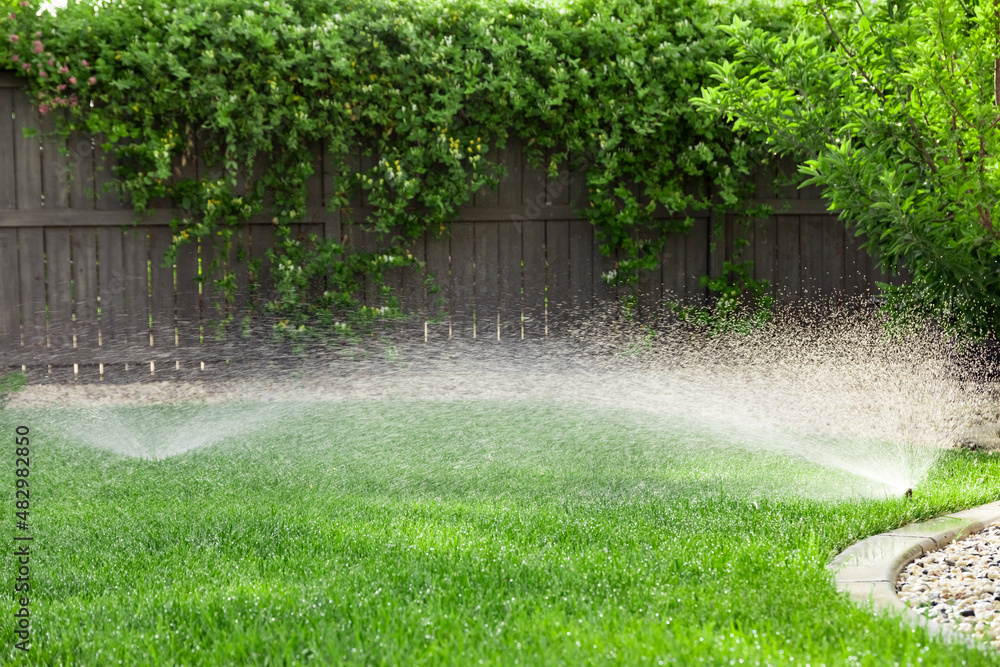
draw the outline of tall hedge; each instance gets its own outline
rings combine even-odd
[[[547,167],[553,173],[572,156],[571,168],[586,166],[590,200],[581,213],[594,225],[605,254],[621,248],[626,258],[605,279],[626,283],[657,262],[661,242],[640,241],[640,231],[670,232],[690,228],[691,220],[652,219],[656,204],[671,212],[710,205],[702,195],[707,180],[719,186],[722,206],[736,207],[744,200],[746,168],[760,158],[760,142],[736,136],[722,119],[699,110],[688,101],[710,80],[709,63],[732,56],[733,48],[719,26],[730,22],[734,6],[695,0],[652,1],[586,0],[561,6],[495,0],[440,3],[393,0],[213,0],[73,1],[56,13],[40,12],[32,0],[21,2],[5,19],[9,64],[28,79],[30,95],[43,113],[57,112],[61,133],[76,128],[103,134],[122,159],[117,175],[139,211],[154,197],[170,195],[185,213],[173,221],[175,246],[210,239],[229,247],[241,222],[261,211],[265,192],[273,192],[276,245],[272,264],[278,297],[267,307],[283,331],[296,331],[318,326],[348,331],[365,319],[395,312],[395,299],[381,278],[387,266],[414,264],[406,242],[428,229],[440,233],[457,208],[485,183],[495,187],[504,169],[485,158],[491,146],[503,147],[511,135],[523,137],[535,165],[546,149],[557,149]],[[329,208],[343,206],[360,187],[378,212],[366,221],[381,239],[378,252],[349,254],[332,238],[307,251],[289,235],[289,225],[304,218],[306,179],[312,171],[308,145],[323,138],[340,169]],[[209,164],[223,167],[223,177],[168,181],[171,166],[195,128],[206,133],[201,153]],[[786,10],[763,4],[741,5],[778,32],[791,22]],[[385,308],[362,309],[356,297],[365,274],[381,285]],[[369,171],[355,172],[340,158],[358,144],[382,157]],[[268,172],[254,176],[248,170],[260,153],[274,157]],[[625,184],[638,181],[654,203],[642,207]],[[321,275],[330,282],[321,296],[306,291]],[[248,192],[233,192],[241,171],[250,176]],[[231,275],[216,286],[232,294]]]

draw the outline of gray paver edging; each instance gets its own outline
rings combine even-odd
[[[863,604],[870,604],[875,612],[899,615],[904,621],[924,627],[932,634],[946,640],[961,641],[980,646],[990,647],[987,642],[977,640],[954,629],[933,621],[902,603],[896,592],[896,581],[903,568],[921,555],[938,550],[952,542],[978,532],[994,522],[1000,521],[1000,500],[971,509],[953,513],[870,537],[849,547],[838,555],[829,565],[838,589],[847,593],[853,601]]]

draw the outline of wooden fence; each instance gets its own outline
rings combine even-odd
[[[114,157],[103,152],[100,138],[74,133],[67,142],[68,155],[61,155],[56,140],[22,136],[22,127],[53,129],[53,118],[39,115],[12,74],[0,71],[0,368],[25,366],[34,379],[137,373],[148,375],[202,368],[247,354],[238,336],[216,339],[203,327],[227,308],[208,282],[201,291],[194,277],[213,258],[211,246],[185,245],[173,268],[160,266],[170,239],[171,202],[157,201],[154,214],[135,225],[132,210],[115,193],[101,193]],[[573,213],[586,201],[586,174],[564,172],[554,179],[522,158],[519,141],[511,141],[502,152],[494,148],[487,158],[504,163],[510,173],[497,190],[477,192],[440,239],[428,234],[411,247],[442,289],[433,297],[425,293],[423,275],[398,269],[389,280],[400,291],[404,308],[419,315],[409,334],[420,340],[472,339],[501,341],[543,338],[558,332],[577,314],[616,300],[600,276],[614,267],[614,259],[602,256],[595,246],[592,227]],[[776,207],[777,215],[753,222],[749,246],[734,252],[735,220],[725,220],[725,240],[712,250],[708,231],[716,221],[707,213],[697,213],[693,231],[669,238],[660,270],[643,274],[639,287],[639,308],[654,311],[668,298],[705,300],[699,277],[719,272],[725,259],[753,259],[755,277],[769,279],[778,298],[785,301],[855,295],[868,291],[876,280],[887,280],[836,217],[830,215],[814,190],[775,186],[775,173],[762,169],[757,177],[757,198]],[[304,242],[311,235],[340,239],[360,249],[376,249],[377,239],[357,223],[372,211],[362,193],[347,208],[330,214],[323,205],[333,195],[331,157],[321,145],[314,148],[314,171],[308,190],[307,222],[293,226]],[[251,311],[251,299],[267,300],[271,288],[264,253],[274,242],[266,214],[246,225],[239,236],[249,255],[225,258],[237,277],[237,300],[228,309],[238,318]],[[175,163],[174,178],[199,176],[206,170],[192,142],[189,155]],[[247,259],[265,259],[261,291],[250,293]],[[443,298],[448,316],[441,322],[424,321],[436,298]],[[356,168],[368,169],[378,160],[357,150],[347,159]]]

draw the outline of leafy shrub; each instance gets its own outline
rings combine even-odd
[[[746,193],[744,175],[760,154],[757,145],[735,136],[726,124],[698,111],[688,100],[710,79],[706,64],[732,54],[719,25],[730,20],[731,8],[699,0],[650,1],[590,0],[555,7],[504,1],[434,3],[393,0],[152,0],[143,3],[73,1],[56,13],[40,12],[33,0],[7,18],[11,64],[30,80],[30,93],[44,113],[58,111],[61,133],[77,127],[101,134],[122,159],[117,174],[139,211],[154,197],[170,196],[186,213],[173,221],[175,246],[214,238],[228,250],[242,221],[264,210],[265,194],[272,194],[277,243],[272,262],[278,297],[268,308],[289,332],[317,323],[349,330],[362,319],[395,313],[396,303],[382,276],[388,267],[417,264],[406,249],[408,241],[429,229],[440,234],[458,206],[483,184],[495,187],[504,170],[485,156],[513,135],[523,137],[534,165],[551,149],[547,170],[586,169],[589,199],[581,213],[594,224],[606,255],[618,249],[623,258],[606,280],[627,283],[659,261],[662,235],[691,227],[683,212],[689,207],[706,207],[705,181],[718,185],[720,208],[738,207]],[[305,182],[312,172],[310,146],[323,138],[338,168],[328,208],[341,208],[361,189],[378,212],[365,222],[381,239],[378,252],[360,253],[333,239],[314,239],[309,249],[290,236],[290,224],[305,219]],[[210,169],[197,179],[171,179],[170,166],[195,138]],[[361,309],[357,294],[366,275],[379,285],[382,307]],[[354,170],[343,157],[359,144],[380,158],[369,170]],[[751,10],[778,29],[790,22],[784,9],[750,3]],[[261,174],[252,170],[259,155],[270,155],[273,163]],[[655,205],[677,215],[675,220],[652,219]],[[628,186],[634,181],[652,201],[647,207]],[[228,274],[216,286],[231,295],[235,284]]]
[[[669,303],[670,308],[680,321],[696,326],[710,335],[729,333],[748,333],[754,329],[762,327],[772,321],[773,298],[767,292],[770,282],[753,280],[748,263],[733,263],[725,261],[721,275],[715,277],[703,276],[700,281],[701,287],[707,287],[710,293],[716,297],[712,306],[687,306],[680,303]]]
[[[997,12],[993,3],[927,0],[893,3],[853,3],[826,0],[802,4],[792,35],[787,40],[737,17],[726,29],[732,36],[736,57],[714,65],[716,84],[692,102],[735,121],[735,128],[764,133],[775,151],[803,159],[800,171],[823,189],[823,196],[857,232],[867,234],[867,243],[886,271],[895,272],[900,265],[912,271],[913,281],[903,286],[881,285],[887,294],[886,309],[902,324],[934,318],[955,334],[974,340],[996,334],[1000,326],[1000,132],[1000,68]]]

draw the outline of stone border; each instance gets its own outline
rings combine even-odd
[[[903,568],[920,556],[940,549],[950,543],[981,531],[993,523],[1000,521],[1000,500],[971,509],[953,513],[870,537],[849,547],[838,555],[827,567],[833,574],[837,589],[848,594],[853,601],[865,605],[870,604],[875,612],[897,615],[905,622],[923,627],[932,635],[947,641],[959,641],[978,647],[990,648],[988,644],[930,619],[905,605],[896,593],[896,581]]]

